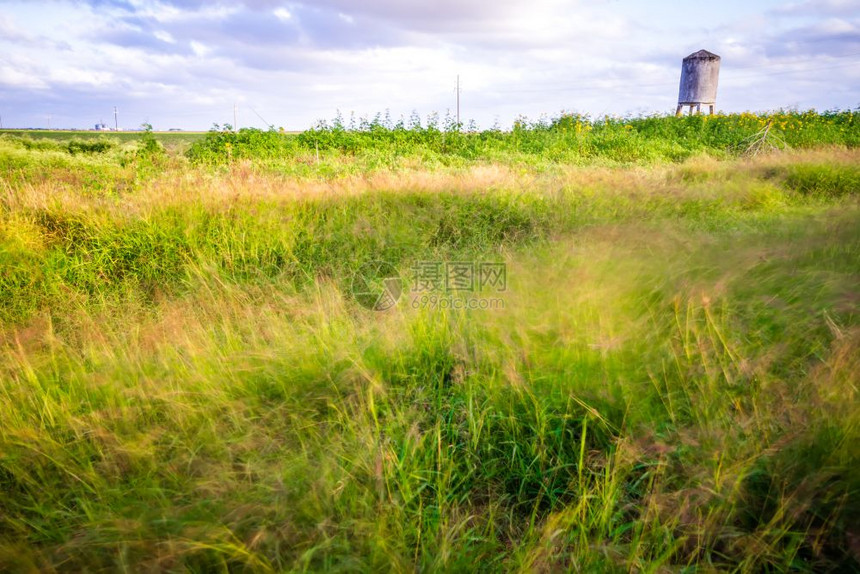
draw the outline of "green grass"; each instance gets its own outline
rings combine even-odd
[[[70,140],[87,141],[97,140],[110,142],[116,145],[137,143],[144,134],[140,131],[100,132],[101,131],[41,130],[8,129],[0,131],[0,136],[12,137],[39,142],[56,142],[62,144]],[[169,150],[181,153],[188,149],[192,144],[205,137],[206,133],[202,132],[182,131],[184,132],[153,132],[159,142]]]
[[[573,114],[562,114],[554,119],[531,122],[524,118],[517,120],[510,132],[497,129],[465,131],[449,116],[441,123],[432,116],[423,125],[417,117],[407,124],[402,120],[396,124],[378,117],[344,125],[343,118],[321,123],[312,129],[295,136],[274,130],[264,131],[254,129],[211,131],[188,149],[187,156],[197,164],[221,164],[243,159],[252,159],[280,170],[295,170],[294,162],[317,164],[346,156],[352,158],[361,170],[397,167],[416,159],[424,166],[461,166],[479,160],[544,167],[560,164],[648,164],[680,161],[702,154],[723,158],[745,153],[760,143],[781,148],[807,148],[824,145],[857,146],[860,140],[856,111],[847,110],[821,113],[813,112],[783,111],[766,114],[749,113],[711,116],[656,116],[641,118],[594,118]]]
[[[592,162],[479,158],[446,166],[408,156],[391,171],[331,150],[292,172],[282,160],[235,158],[225,164],[196,166],[170,149],[120,144],[92,154],[1,139],[0,288],[0,571],[560,571],[807,572],[860,570],[855,516],[860,515],[858,374],[860,370],[860,217],[857,152],[841,146],[731,160],[704,153],[680,163]],[[473,294],[503,300],[495,310],[414,309],[408,292],[390,312],[367,311],[349,293],[353,272],[370,259],[392,262],[411,289],[410,268],[418,261],[505,262],[508,286]]]
[[[137,141],[142,135],[143,131],[122,131],[116,132],[112,131],[104,132],[100,131],[70,130],[39,130],[17,129],[5,129],[0,131],[0,135],[5,135],[35,139],[46,139],[56,141],[63,141],[71,139],[107,139],[119,141],[124,143]],[[179,142],[192,143],[204,137],[207,132],[182,131],[180,132],[154,132],[157,138],[166,145],[171,142]]]

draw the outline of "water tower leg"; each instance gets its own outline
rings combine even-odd
[[[683,104],[679,104],[677,107],[676,112],[676,117],[680,117],[682,113]]]
[[[699,115],[701,114],[701,105],[700,103],[696,105],[696,114]]]
[[[715,109],[715,105],[711,104],[710,106],[709,104],[709,115],[714,115]]]

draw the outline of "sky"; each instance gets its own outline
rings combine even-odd
[[[156,129],[206,130],[217,124],[302,130],[340,114],[345,119],[388,115],[394,121],[414,115],[456,115],[458,74],[461,121],[481,128],[508,127],[518,116],[533,119],[572,111],[597,117],[675,112],[682,57],[703,48],[722,56],[716,107],[723,112],[762,111],[784,108],[847,109],[860,107],[860,0],[724,0],[710,4],[657,0],[231,0],[0,0],[0,122],[4,128],[92,128],[100,122],[133,130],[148,122]]]

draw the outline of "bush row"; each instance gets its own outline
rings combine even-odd
[[[575,114],[562,114],[556,118],[533,121],[520,117],[508,132],[497,128],[480,131],[468,129],[448,118],[441,124],[433,115],[423,124],[415,117],[407,124],[402,121],[395,123],[381,117],[345,124],[340,116],[330,122],[323,121],[297,136],[273,129],[266,131],[248,128],[237,131],[217,126],[204,138],[194,143],[186,154],[196,163],[220,164],[240,159],[283,160],[324,152],[353,156],[379,154],[390,157],[441,155],[469,160],[492,160],[504,156],[537,156],[545,160],[561,162],[600,159],[623,162],[680,161],[694,154],[709,153],[719,156],[741,154],[758,140],[765,139],[773,146],[806,148],[821,145],[857,146],[860,142],[856,110],[822,112],[783,111],[765,114],[698,115],[677,117],[664,115],[632,118],[596,118]]]

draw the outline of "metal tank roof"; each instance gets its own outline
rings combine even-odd
[[[687,56],[684,60],[696,59],[713,60],[721,60],[720,56],[706,50],[702,49]]]

